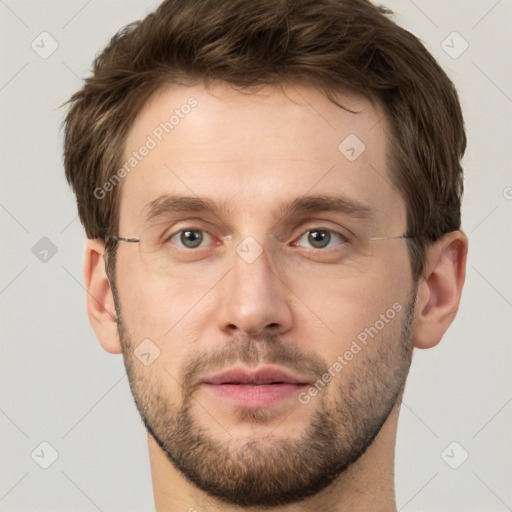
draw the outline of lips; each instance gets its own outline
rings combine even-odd
[[[275,384],[293,384],[297,385],[304,384],[308,384],[306,379],[293,375],[279,368],[266,366],[255,370],[251,370],[243,367],[230,369],[203,379],[203,383],[216,385],[227,384],[251,385],[253,386]]]
[[[278,367],[265,366],[254,370],[243,367],[233,368],[205,378],[202,382],[203,388],[216,397],[236,407],[256,409],[268,408],[293,397],[299,393],[308,383],[307,379],[284,370]]]

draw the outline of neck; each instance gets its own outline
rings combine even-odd
[[[398,400],[381,430],[368,450],[329,486],[316,495],[306,499],[300,503],[301,511],[329,510],[335,512],[396,512],[394,485],[394,456],[399,407]],[[256,512],[264,508],[243,508],[228,504],[210,496],[186,480],[168,459],[151,435],[148,434],[148,443],[156,512],[238,512],[242,510]],[[276,512],[289,512],[298,510],[296,503],[267,509]]]

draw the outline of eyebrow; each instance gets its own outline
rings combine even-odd
[[[145,222],[149,222],[165,214],[172,212],[183,213],[204,212],[208,211],[214,214],[218,214],[222,216],[229,216],[229,209],[226,202],[218,203],[208,198],[202,197],[182,196],[166,194],[151,201],[144,206],[142,210]]]
[[[374,208],[353,199],[341,196],[319,195],[299,196],[289,203],[281,205],[271,212],[276,218],[284,218],[296,215],[302,215],[325,212],[341,213],[357,219],[367,220],[375,216]],[[165,194],[146,204],[142,210],[145,222],[149,222],[156,218],[171,212],[182,213],[195,213],[209,212],[214,215],[228,218],[233,214],[226,201],[219,203],[209,198],[203,197],[182,196]]]
[[[328,212],[341,213],[355,218],[364,219],[371,219],[374,215],[374,211],[371,207],[353,199],[341,196],[317,195],[311,195],[307,196],[302,196],[298,197],[288,204],[283,205],[273,211],[274,215],[281,217],[286,217],[295,215],[317,213]]]

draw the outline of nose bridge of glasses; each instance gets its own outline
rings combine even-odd
[[[235,261],[237,265],[252,265],[256,262],[270,264],[272,255],[277,251],[279,242],[272,234],[240,234],[234,236],[230,235],[224,238],[228,239],[228,243],[231,250],[234,251]]]
[[[259,236],[247,235],[239,241],[234,236],[231,248],[233,257],[231,261],[233,266],[230,281],[233,287],[234,293],[259,298],[268,302],[274,299],[280,288],[280,279],[284,278],[284,268],[281,264],[282,260],[276,253],[278,249],[276,239],[268,236],[264,237]]]

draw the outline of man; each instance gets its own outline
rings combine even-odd
[[[399,408],[414,347],[427,349],[438,343],[457,312],[465,274],[467,239],[460,229],[461,161],[466,143],[461,111],[454,86],[419,41],[388,18],[388,13],[364,0],[222,0],[167,0],[148,18],[124,28],[95,60],[93,74],[72,98],[65,124],[65,167],[87,235],[84,270],[89,319],[105,351],[123,354],[133,396],[147,430],[156,510],[276,510],[396,511],[393,477],[394,450]]]

